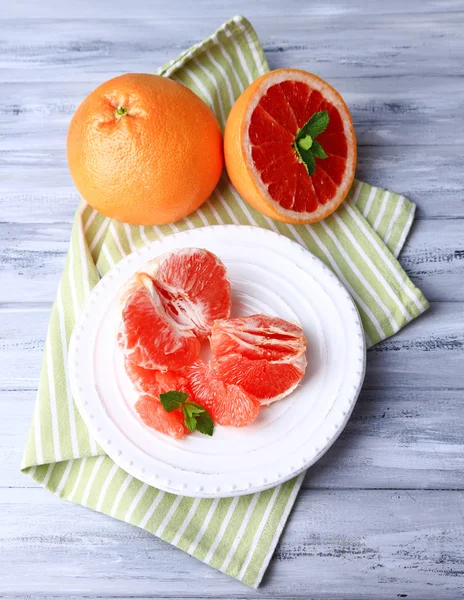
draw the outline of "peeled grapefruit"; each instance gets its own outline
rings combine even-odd
[[[211,368],[218,379],[229,385],[239,386],[246,392],[257,398],[262,405],[268,405],[287,396],[297,387],[305,372],[307,362],[304,354],[291,360],[271,361],[263,359],[251,359],[239,354],[230,354],[211,361]]]
[[[214,358],[211,362],[211,367],[218,378],[228,384],[239,385],[247,392],[255,396],[264,405],[280,400],[293,391],[304,375],[307,363],[305,356],[307,341],[303,331],[300,326],[280,318],[261,314],[237,318],[218,320],[213,326],[210,340]]]
[[[135,404],[135,408],[145,425],[176,439],[181,439],[190,432],[185,426],[184,422],[184,418],[181,410],[177,410],[170,412],[165,411],[159,399],[144,393]]]
[[[273,360],[286,359],[300,355],[306,349],[307,341],[301,328],[297,325],[286,320],[261,314],[256,314],[251,316],[217,320],[212,327],[210,339],[212,352],[216,357],[239,353],[251,359],[260,359]]]
[[[124,359],[125,370],[135,389],[140,392],[159,398],[160,394],[173,390],[182,391],[188,393],[190,392],[189,384],[187,378],[184,376],[182,371],[169,371],[163,372],[156,369],[146,369],[137,365],[126,358]]]
[[[356,160],[356,140],[351,116],[345,102],[337,91],[325,81],[313,74],[297,69],[279,69],[267,73],[255,80],[242,94],[233,106],[226,123],[224,141],[226,168],[232,184],[246,201],[270,218],[289,223],[310,223],[318,221],[332,213],[346,197],[354,179]]]
[[[126,358],[140,367],[162,371],[178,370],[196,360],[199,354],[201,340],[208,336],[215,319],[229,317],[231,303],[229,282],[224,265],[214,254],[202,249],[188,248],[175,251],[148,263],[143,271],[137,273],[126,285],[122,295],[123,308],[118,340]]]
[[[187,369],[189,382],[195,399],[206,409],[217,424],[225,426],[243,427],[253,422],[258,415],[260,408],[260,402],[252,394],[248,393],[238,385],[228,384],[221,380],[209,364],[199,361]]]

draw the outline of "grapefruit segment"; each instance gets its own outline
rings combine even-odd
[[[170,436],[176,439],[183,439],[185,435],[190,431],[184,426],[184,417],[181,410],[177,410],[170,412],[165,411],[159,400],[147,394],[143,394],[139,399],[135,405],[136,410],[144,424],[162,433]]]
[[[255,208],[273,219],[291,223],[310,223],[318,221],[332,213],[346,197],[354,178],[356,159],[356,142],[352,120],[347,106],[336,90],[326,82],[315,75],[296,69],[279,69],[265,74],[256,80],[244,91],[231,110],[226,125],[224,139],[226,166],[231,182],[243,198]],[[318,140],[307,134],[308,122],[319,112],[325,112],[329,122],[314,135]],[[305,138],[301,151],[298,144]],[[314,141],[318,142],[311,151]]]
[[[243,427],[253,422],[258,415],[260,408],[260,402],[251,394],[246,392],[238,385],[224,383],[217,375],[211,365],[199,361],[188,368],[188,377],[195,400],[206,409],[217,424],[225,426]]]
[[[239,354],[231,354],[215,359],[212,363],[212,368],[219,379],[227,384],[239,386],[246,392],[256,397],[262,405],[267,405],[282,399],[294,390],[304,375],[307,363],[304,353],[292,361],[270,361],[263,359],[251,359]]]
[[[303,331],[299,326],[283,319],[260,314],[216,321],[212,328],[210,340],[212,350],[214,357],[219,357],[238,353],[250,359],[281,360],[288,360],[296,358],[306,351],[307,341]]]
[[[230,285],[223,263],[212,253],[204,249],[187,248],[178,250],[149,262],[142,271],[135,274],[127,283],[122,294],[123,309],[118,341],[126,357],[141,368],[163,371],[178,370],[196,360],[200,350],[200,342],[208,336],[214,320],[229,317],[231,304]]]
[[[122,320],[118,336],[118,341],[126,357],[135,364],[146,369],[157,369],[164,372],[170,369],[176,370],[192,362],[198,357],[200,350],[200,343],[198,339],[190,329],[179,324],[167,314],[159,293],[151,278],[142,273],[139,277],[140,286],[128,298],[122,312]]]
[[[173,390],[182,391],[188,393],[190,392],[188,380],[182,373],[182,371],[168,371],[164,372],[154,369],[146,369],[137,365],[126,358],[124,362],[126,372],[134,387],[138,391],[159,398],[160,394]]]

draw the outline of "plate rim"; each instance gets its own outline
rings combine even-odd
[[[259,227],[232,224],[230,225],[214,225],[182,231],[170,234],[143,246],[125,256],[102,277],[87,296],[76,321],[71,335],[68,353],[68,370],[71,392],[79,412],[91,435],[109,457],[121,468],[134,477],[155,488],[177,495],[202,498],[221,498],[246,495],[263,491],[280,485],[296,477],[313,465],[330,449],[344,429],[354,409],[364,381],[366,368],[366,339],[358,308],[343,284],[327,265],[301,244],[280,233]],[[362,355],[362,363],[357,373],[358,379],[350,399],[349,405],[336,429],[316,453],[302,465],[267,483],[257,483],[244,489],[217,491],[218,490],[206,491],[202,488],[188,493],[181,488],[170,485],[170,481],[165,482],[155,476],[156,482],[147,476],[131,461],[126,461],[105,437],[87,409],[88,404],[81,396],[82,388],[78,383],[76,353],[81,340],[79,332],[84,330],[84,321],[87,320],[89,306],[95,302],[95,298],[105,286],[123,266],[130,263],[135,256],[147,255],[146,262],[162,254],[158,253],[152,256],[150,251],[154,248],[161,247],[168,240],[175,244],[178,238],[186,238],[195,231],[239,230],[243,232],[247,230],[255,236],[261,235],[280,239],[278,243],[284,243],[297,249],[317,263],[319,267],[343,289],[353,309],[354,323],[358,330]]]

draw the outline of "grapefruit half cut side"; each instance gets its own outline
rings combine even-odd
[[[267,73],[255,80],[241,95],[233,107],[227,120],[224,137],[226,166],[230,180],[241,196],[254,207],[272,219],[290,223],[311,223],[321,220],[333,212],[345,198],[353,182],[356,162],[356,142],[352,119],[346,104],[338,92],[324,80],[311,73],[296,69],[279,69]],[[328,122],[322,132],[313,126],[308,131],[309,121],[324,112]]]

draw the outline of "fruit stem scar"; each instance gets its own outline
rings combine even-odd
[[[115,113],[115,115],[117,119],[118,119],[128,114],[128,109],[124,106],[120,105],[116,108]]]

